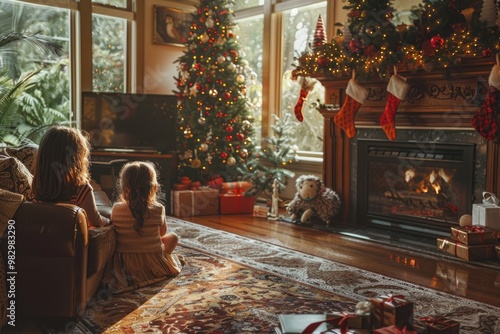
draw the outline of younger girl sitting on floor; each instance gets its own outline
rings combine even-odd
[[[115,228],[117,242],[115,254],[109,263],[103,280],[104,286],[117,293],[148,285],[179,274],[182,267],[181,261],[174,252],[179,240],[178,236],[172,232],[167,232],[165,209],[163,205],[157,201],[156,195],[159,188],[156,171],[153,164],[149,162],[129,162],[123,166],[120,172],[118,183],[118,198],[112,209],[111,220]]]

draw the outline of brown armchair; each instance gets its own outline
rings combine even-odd
[[[15,223],[15,244],[16,294],[15,298],[16,312],[19,316],[31,316],[77,318],[84,313],[85,309],[98,288],[106,264],[114,252],[115,246],[115,234],[112,226],[88,229],[84,210],[74,205],[64,204],[24,202],[20,205],[13,219]],[[5,247],[1,250],[5,253]]]

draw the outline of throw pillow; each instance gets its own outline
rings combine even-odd
[[[38,150],[38,145],[32,142],[28,142],[18,147],[6,148],[5,151],[7,155],[15,157],[27,167],[31,174],[35,173],[34,172],[35,161],[37,156]]]
[[[23,163],[20,162],[17,158],[13,157],[0,157],[0,188],[6,190],[24,195],[26,200],[32,200],[33,198],[31,187],[33,177],[32,175]]]

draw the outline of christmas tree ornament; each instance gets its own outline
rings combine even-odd
[[[431,46],[435,49],[437,49],[441,48],[444,44],[444,38],[439,35],[435,35],[437,36],[433,36],[430,41]]]
[[[201,167],[202,164],[200,159],[196,158],[197,159],[193,159],[191,163],[191,167],[196,169]]]
[[[209,90],[209,95],[213,97],[217,97],[218,95],[218,91],[214,88],[213,88]]]
[[[227,164],[230,166],[234,166],[236,163],[236,159],[233,157],[229,157],[227,160]]]
[[[233,127],[231,125],[227,125],[225,129],[227,133],[232,133],[233,131]]]
[[[245,81],[245,76],[241,74],[239,74],[236,79],[238,83],[244,83]]]
[[[206,122],[206,118],[202,116],[201,115],[198,119],[198,123],[201,125],[205,124]]]
[[[218,63],[221,64],[225,62],[226,60],[226,59],[223,55],[219,55],[217,58]]]
[[[355,81],[355,76],[353,73],[353,77],[349,81],[346,90],[346,98],[342,106],[340,111],[335,115],[334,120],[335,124],[345,132],[348,138],[354,138],[357,132],[354,122],[356,114],[361,106],[366,100],[368,95],[368,90]]]
[[[406,83],[406,78],[402,77],[395,72],[391,77],[388,84],[387,89],[387,100],[385,108],[380,118],[380,123],[389,140],[395,140],[397,136],[395,124],[395,117],[397,109],[401,101],[405,99],[410,87],[408,83]]]
[[[498,140],[498,132],[500,113],[500,65],[499,56],[497,53],[497,64],[493,66],[488,79],[488,85],[489,85],[486,97],[480,108],[472,120],[473,127],[487,140]]]
[[[214,21],[212,17],[208,17],[205,22],[207,28],[213,28],[214,26]]]
[[[482,56],[486,58],[491,57],[493,54],[492,50],[489,48],[486,49],[482,51]]]
[[[313,51],[317,50],[325,44],[327,43],[327,40],[324,27],[323,21],[321,15],[319,15],[316,26],[316,29],[314,34],[313,45]]]
[[[304,104],[310,91],[312,91],[317,81],[313,79],[306,77],[300,77],[301,85],[301,87],[299,93],[299,97],[294,107],[294,112],[296,119],[300,122],[302,122],[304,118],[302,113],[303,107]]]
[[[206,152],[208,149],[208,144],[204,143],[203,142],[200,146],[200,150],[203,152]]]

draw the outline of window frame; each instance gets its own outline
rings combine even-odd
[[[249,8],[242,9],[235,12],[236,21],[257,15],[264,15],[263,57],[262,80],[263,91],[268,92],[267,94],[263,94],[262,109],[262,139],[271,135],[271,127],[273,123],[273,110],[281,116],[281,95],[282,79],[280,73],[283,73],[282,58],[283,12],[299,7],[305,7],[316,4],[322,3],[326,3],[326,10],[328,14],[333,13],[335,9],[334,0],[264,0],[264,4]],[[298,151],[298,165],[305,161],[309,164],[322,163],[324,155],[320,152]],[[326,19],[326,31],[333,31],[334,23],[334,15],[328,15]]]

